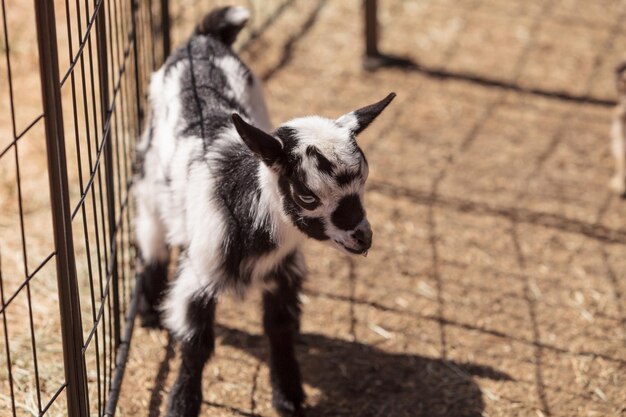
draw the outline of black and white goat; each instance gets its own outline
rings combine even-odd
[[[616,86],[618,97],[618,102],[615,108],[613,118],[611,129],[611,146],[613,155],[615,159],[615,173],[610,182],[610,187],[617,193],[623,197],[626,197],[626,60],[616,67]]]
[[[174,52],[152,77],[149,97],[151,109],[147,127],[138,147],[138,170],[136,174],[137,242],[141,256],[140,287],[141,295],[139,308],[144,326],[159,326],[161,321],[181,343],[182,366],[170,396],[168,417],[198,415],[201,402],[201,377],[204,365],[213,352],[215,310],[218,297],[229,290],[240,294],[255,281],[263,285],[263,324],[270,343],[270,364],[274,406],[283,413],[296,414],[301,411],[304,398],[299,368],[294,351],[294,337],[299,329],[299,293],[306,270],[298,247],[306,237],[327,242],[347,253],[364,255],[372,244],[372,232],[363,207],[364,186],[368,173],[368,164],[355,139],[383,110],[396,95],[390,94],[380,102],[349,113],[335,120],[314,116],[291,120],[270,133],[270,123],[259,81],[231,50],[231,45],[250,15],[244,7],[228,7],[213,11],[198,26],[189,41]],[[166,283],[169,247],[181,247],[176,274],[171,284]]]

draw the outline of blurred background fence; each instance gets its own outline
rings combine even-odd
[[[173,45],[187,36],[197,18],[222,2],[181,0],[41,0],[21,2],[2,0],[2,30],[0,37],[0,178],[0,408],[2,415],[63,416],[114,415],[135,318],[135,291],[131,185],[135,141],[140,133],[150,73],[161,64]],[[292,2],[287,0],[248,1],[253,16],[237,47],[244,47]]]

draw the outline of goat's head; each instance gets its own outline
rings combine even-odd
[[[290,220],[304,233],[310,237],[322,241],[326,241],[343,251],[353,254],[365,254],[372,244],[372,231],[363,205],[365,181],[368,175],[368,164],[362,151],[356,143],[356,138],[385,108],[396,95],[392,93],[381,101],[346,114],[335,120],[314,116],[294,119],[282,125],[270,135],[242,120],[238,115],[234,114],[233,119],[237,131],[247,145],[276,175],[282,199],[282,209]]]

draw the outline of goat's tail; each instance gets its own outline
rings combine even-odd
[[[205,16],[200,23],[196,26],[194,34],[199,35],[210,35],[218,39],[228,46],[232,45],[235,41],[240,31],[245,26],[251,14],[247,8],[239,6],[229,6],[215,9]]]

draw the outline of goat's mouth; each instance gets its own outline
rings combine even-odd
[[[336,244],[342,249],[353,255],[361,255],[365,257],[367,257],[368,251],[368,249],[356,249],[352,248],[337,240],[333,239]]]

